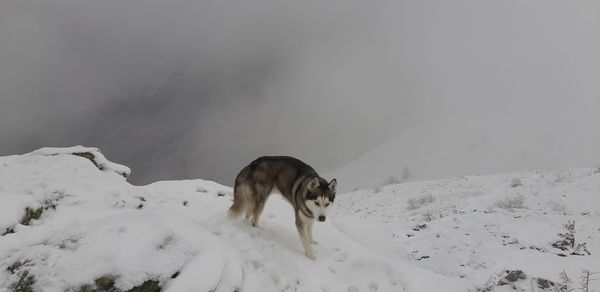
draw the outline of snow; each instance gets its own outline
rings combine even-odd
[[[130,174],[131,170],[127,167],[110,161],[100,152],[98,148],[90,147],[86,147],[80,145],[76,146],[63,148],[57,147],[45,147],[29,153],[29,155],[42,155],[46,156],[63,155],[71,155],[75,154],[88,153],[93,155],[94,162],[100,170],[107,171],[111,171],[119,174],[126,177]]]
[[[561,171],[537,171],[488,176],[473,176],[434,181],[406,183],[384,187],[380,192],[364,190],[342,195],[336,203],[338,211],[337,217],[350,213],[369,221],[369,225],[382,225],[388,232],[388,238],[395,238],[412,259],[425,269],[444,275],[469,280],[480,285],[493,275],[499,274],[504,270],[523,270],[528,276],[556,280],[563,269],[576,278],[582,270],[600,271],[599,253],[600,247],[598,236],[600,229],[600,174],[594,169],[574,169]],[[570,219],[576,222],[576,242],[585,242],[592,256],[558,256],[565,253],[552,247],[551,243],[560,239],[558,233],[565,232],[563,227]],[[506,209],[500,208],[498,202],[518,196],[524,199],[523,208]],[[409,199],[430,194],[435,201],[413,209]],[[523,186],[512,187],[511,181],[519,177]],[[381,242],[373,242],[375,248],[386,249]],[[425,223],[425,228],[414,228]],[[371,231],[372,235],[381,232]],[[385,236],[374,235],[381,239]]]
[[[474,291],[478,288],[492,288],[496,291],[543,291],[533,285],[536,277],[556,282],[563,270],[576,281],[582,270],[600,271],[600,174],[594,169],[576,169],[522,172],[487,176],[471,176],[432,181],[422,181],[383,186],[373,190],[359,190],[338,195],[326,222],[314,225],[316,261],[306,259],[295,228],[292,207],[276,194],[269,199],[258,228],[253,228],[243,220],[228,223],[224,217],[232,199],[232,188],[204,180],[163,181],[144,186],[131,186],[122,175],[127,168],[108,161],[97,149],[78,146],[69,148],[44,148],[29,154],[0,157],[0,235],[12,229],[0,238],[0,291],[9,291],[24,276],[34,276],[33,291],[73,291],[104,276],[113,279],[115,288],[125,291],[151,280],[158,281],[162,291],[432,291]],[[591,255],[576,255],[552,247],[569,220],[575,220],[575,244],[584,243]],[[528,278],[503,286],[496,285],[506,270],[522,270]],[[43,208],[42,216],[26,225],[19,224],[27,207],[33,210]],[[69,154],[81,152],[92,152],[102,171],[86,158]]]

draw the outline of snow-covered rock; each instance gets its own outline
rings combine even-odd
[[[103,171],[111,171],[116,173],[124,177],[128,177],[131,171],[128,167],[109,161],[98,149],[99,148],[79,146],[68,147],[64,148],[56,147],[47,147],[41,148],[32,152],[28,154],[33,156],[38,155],[48,156],[63,155],[73,155],[83,157],[88,159],[98,168]]]

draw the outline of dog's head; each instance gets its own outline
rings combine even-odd
[[[337,182],[336,179],[331,180],[329,183],[321,178],[315,177],[310,180],[307,185],[307,190],[305,203],[308,208],[313,214],[314,218],[315,218],[319,221],[325,221],[327,213],[328,208],[333,202],[335,198]]]

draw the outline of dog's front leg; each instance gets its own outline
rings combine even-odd
[[[315,260],[316,258],[314,255],[311,244],[310,244],[307,232],[307,224],[298,216],[296,216],[296,226],[303,246],[305,253],[306,257],[312,260]]]
[[[318,242],[314,240],[312,230],[313,230],[314,218],[309,218],[307,224],[306,222],[307,227],[307,231],[309,242],[312,244],[318,244]]]

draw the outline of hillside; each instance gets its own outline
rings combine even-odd
[[[592,132],[577,131],[579,124],[572,121],[549,126],[542,119],[523,123],[510,111],[481,116],[472,114],[467,117],[450,119],[437,122],[425,122],[405,130],[391,139],[325,175],[329,177],[335,177],[344,182],[342,190],[348,191],[357,188],[374,187],[386,184],[409,181],[438,179],[463,175],[474,175],[510,172],[517,170],[571,168],[596,165],[598,157],[596,151],[600,146]],[[482,120],[475,124],[471,120]]]
[[[405,183],[338,194],[328,222],[315,224],[316,262],[305,258],[295,229],[291,207],[278,196],[273,196],[268,203],[258,230],[241,221],[226,223],[224,215],[232,200],[232,188],[203,180],[165,181],[143,186],[134,186],[125,181],[130,169],[106,160],[97,149],[80,147],[68,148],[45,148],[28,154],[0,157],[0,291],[395,291],[533,291],[543,291],[544,283],[558,285],[560,273],[564,271],[572,278],[576,287],[581,270],[600,271],[600,173],[594,169],[576,169],[556,171],[539,171]],[[566,243],[559,233],[573,233],[573,240]],[[571,232],[562,226],[575,221]],[[600,283],[591,282],[591,287],[600,287]]]

